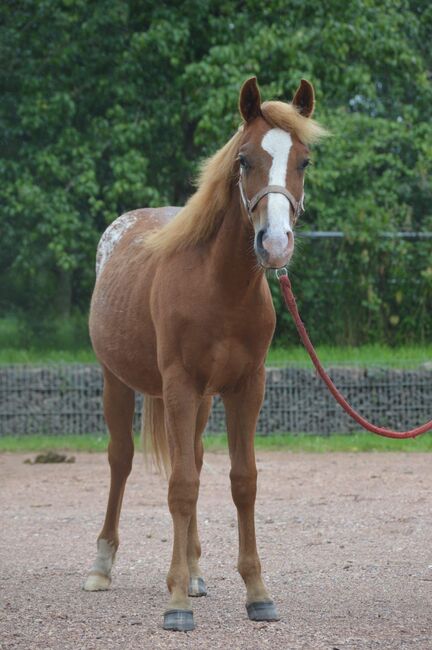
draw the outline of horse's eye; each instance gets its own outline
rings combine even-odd
[[[247,160],[245,156],[241,154],[240,153],[238,159],[239,157],[240,166],[244,169],[246,170],[250,168],[250,165]]]
[[[303,170],[304,169],[309,165],[310,161],[310,159],[306,159],[301,163],[300,168],[301,169]]]

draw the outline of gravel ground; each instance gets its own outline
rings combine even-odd
[[[86,593],[80,587],[93,560],[96,538],[102,522],[107,491],[108,469],[104,454],[77,454],[75,464],[27,465],[22,462],[29,455],[7,454],[0,455],[0,599],[0,649],[152,649],[211,648],[260,650],[264,648],[291,650],[432,649],[431,456],[420,454],[291,454],[284,452],[258,452],[259,490],[257,505],[257,533],[265,580],[282,616],[279,623],[257,624],[247,620],[244,604],[245,591],[236,570],[237,536],[235,513],[230,496],[226,454],[207,454],[202,478],[199,512],[203,551],[202,566],[210,596],[193,601],[197,629],[190,634],[164,632],[161,627],[163,609],[167,601],[165,575],[170,561],[171,525],[166,503],[166,484],[158,475],[146,474],[138,454],[126,493],[121,524],[121,543],[110,592]]]

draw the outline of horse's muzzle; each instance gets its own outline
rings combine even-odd
[[[262,229],[256,235],[254,248],[259,262],[266,268],[280,268],[286,266],[289,262],[292,256],[294,249],[294,236],[291,231],[281,234],[272,234],[268,230]]]

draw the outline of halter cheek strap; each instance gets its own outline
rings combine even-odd
[[[301,213],[304,209],[304,193],[303,193],[300,201],[297,201],[293,195],[285,187],[277,185],[268,185],[260,190],[249,200],[244,189],[242,172],[240,170],[239,183],[239,187],[241,198],[250,219],[252,222],[253,212],[262,198],[269,194],[276,193],[281,194],[287,198],[292,208],[294,215],[294,223],[296,222]]]

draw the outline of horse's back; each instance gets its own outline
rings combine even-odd
[[[169,206],[160,208],[144,208],[126,212],[113,221],[104,232],[101,237],[97,248],[96,263],[96,276],[98,277],[117,246],[127,233],[133,235],[133,239],[138,238],[151,230],[160,229],[173,218],[178,213],[181,208],[177,207]]]

